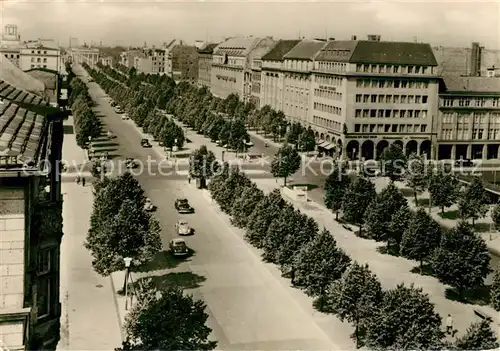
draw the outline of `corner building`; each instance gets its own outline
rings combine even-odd
[[[437,138],[439,159],[463,159],[500,160],[499,146],[500,142],[500,77],[468,77],[444,76],[442,87],[439,97],[439,126]]]
[[[392,144],[399,144],[407,154],[414,152],[433,157],[432,143],[437,132],[436,121],[439,80],[437,73],[437,63],[430,45],[422,43],[392,42],[380,41],[380,36],[369,36],[369,40],[329,41],[315,57],[311,83],[312,100],[310,125],[315,130],[319,148],[334,156],[346,159],[377,159],[385,148]]]

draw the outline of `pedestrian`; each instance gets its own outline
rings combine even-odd
[[[290,274],[292,287],[293,286],[295,285],[295,268],[292,268]]]
[[[79,186],[80,183],[80,179],[81,181],[80,175],[77,175],[76,181]]]
[[[82,186],[85,186],[85,177],[82,177],[81,181],[82,179]]]
[[[452,334],[453,330],[453,320],[451,316],[451,314],[448,314],[446,321],[446,333],[450,335]]]
[[[188,176],[188,184],[190,184],[191,180],[191,178],[189,174]]]

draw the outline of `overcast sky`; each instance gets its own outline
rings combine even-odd
[[[123,1],[109,0],[1,0],[0,25],[17,24],[23,40],[34,39],[41,37],[58,39],[62,46],[67,46],[70,36],[78,38],[80,42],[102,41],[104,45],[141,45],[145,42],[158,45],[175,37],[192,43],[195,39],[219,41],[225,36],[248,35],[260,36],[269,35],[278,38],[296,38],[300,35],[311,38],[324,36],[346,39],[355,34],[364,39],[367,34],[381,34],[383,40],[412,40],[415,36],[420,41],[429,42],[434,45],[457,46],[470,46],[471,41],[478,41],[487,48],[500,48],[500,2],[496,1],[409,1],[405,0],[395,1],[303,1],[299,2],[283,1],[266,2],[250,1],[206,1],[130,0]]]

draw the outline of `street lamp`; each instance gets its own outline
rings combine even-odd
[[[132,258],[126,257],[125,256],[124,261],[126,269],[124,283],[123,290],[125,293],[125,310],[128,310],[128,286],[127,281],[128,283],[128,279],[130,272],[130,268],[132,260]]]

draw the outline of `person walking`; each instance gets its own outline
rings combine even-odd
[[[191,177],[192,176],[188,175],[188,184],[192,183],[191,182]]]
[[[453,331],[453,320],[451,316],[451,314],[448,314],[446,321],[446,333],[449,335],[451,335]]]
[[[295,286],[295,269],[296,268],[292,267],[290,273],[291,282],[292,286]]]
[[[81,181],[80,175],[77,175],[76,181],[79,186],[80,183],[80,179]]]
[[[82,186],[85,186],[85,177],[82,177]]]

